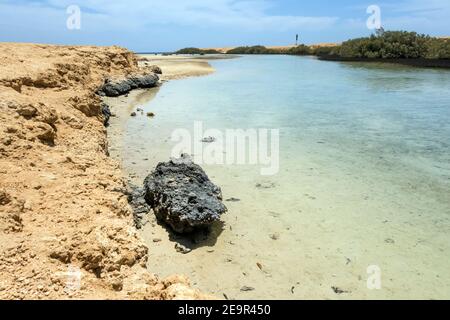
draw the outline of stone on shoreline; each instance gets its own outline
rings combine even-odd
[[[111,118],[112,114],[110,110],[110,108],[106,103],[102,103],[101,106],[102,113],[104,117],[104,126],[106,126],[106,128],[109,124],[110,116]]]
[[[125,192],[128,196],[128,202],[133,212],[134,224],[137,229],[140,229],[148,223],[148,215],[151,210],[150,206],[146,202],[144,198],[144,191],[143,189],[130,184],[128,190]]]
[[[128,77],[124,79],[114,81],[108,78],[103,86],[103,87],[99,89],[98,94],[110,97],[115,97],[123,95],[128,93],[132,90],[142,88],[151,88],[157,86],[159,78],[154,72],[149,74],[141,75],[136,75]]]
[[[151,65],[153,66],[150,66],[151,71],[156,74],[162,74],[162,71],[160,67],[156,65]]]
[[[200,228],[208,227],[214,222],[219,220],[221,215],[228,210],[222,202],[222,196],[220,188],[212,183],[200,166],[192,162],[188,155],[183,155],[178,159],[173,159],[167,162],[159,163],[154,171],[146,178],[144,183],[145,193],[145,198],[159,220],[165,222],[177,233],[188,233]]]

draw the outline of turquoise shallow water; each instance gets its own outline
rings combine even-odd
[[[411,68],[402,66],[375,64],[322,62],[313,58],[284,56],[249,56],[230,60],[215,60],[210,62],[217,71],[209,76],[168,82],[161,87],[153,100],[141,103],[143,108],[156,114],[153,120],[142,115],[128,120],[123,140],[122,160],[125,168],[139,183],[158,162],[168,160],[174,145],[169,139],[174,129],[183,128],[193,131],[194,121],[202,121],[205,128],[226,129],[271,128],[280,129],[280,172],[274,176],[260,176],[259,166],[218,165],[204,166],[211,179],[223,188],[224,198],[240,198],[240,202],[226,202],[229,212],[224,216],[225,226],[213,244],[201,246],[187,255],[176,254],[169,238],[150,250],[149,269],[163,275],[178,272],[187,273],[199,288],[218,295],[225,293],[230,298],[450,298],[450,290],[450,76],[450,71]],[[372,264],[381,269],[381,290],[367,289],[367,268]],[[142,235],[150,242],[155,236],[164,238],[167,231],[149,225]],[[239,289],[244,285],[254,287],[255,291],[243,292]],[[333,288],[341,288],[344,293],[337,294]],[[258,183],[272,188],[258,188]]]

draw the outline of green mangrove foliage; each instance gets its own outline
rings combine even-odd
[[[284,48],[267,48],[264,46],[259,45],[255,46],[243,46],[234,48],[225,52],[228,54],[281,54],[304,55],[309,55],[314,54],[310,47],[302,44],[297,46],[286,49]]]
[[[201,55],[208,54],[219,54],[220,52],[216,50],[212,49],[201,49],[193,47],[188,47],[190,48],[184,48],[179,50],[174,53],[177,54],[197,54]]]
[[[448,38],[444,39],[432,38],[428,40],[427,45],[428,50],[427,53],[426,57],[429,59],[450,59],[450,39]]]
[[[269,49],[263,46],[258,45],[256,46],[247,46],[237,47],[227,51],[226,53],[229,54],[278,54],[281,52],[277,52],[279,51],[273,49]]]
[[[325,46],[321,47],[316,47],[316,48],[312,50],[313,54],[320,57],[323,56],[334,56],[338,55],[339,49],[340,51],[340,46]]]
[[[289,50],[284,50],[284,53],[294,55],[312,55],[314,54],[314,50],[310,47],[303,44],[297,46],[287,49]]]
[[[379,36],[372,35],[371,37],[353,39],[345,42],[339,47],[331,51],[330,54],[344,58],[383,59],[450,59],[450,46],[449,39],[433,38],[429,36],[418,34],[414,32],[396,31],[388,31]]]

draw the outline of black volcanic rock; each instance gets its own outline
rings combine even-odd
[[[144,185],[146,201],[152,208],[157,218],[171,226],[174,231],[178,233],[186,233],[191,232],[197,229],[206,227],[219,220],[221,215],[228,210],[222,202],[222,196],[220,188],[213,184],[209,179],[201,167],[196,164],[186,155],[182,155],[180,159],[173,159],[167,162],[159,163],[156,168],[145,180]]]
[[[98,93],[103,96],[114,97],[120,96],[128,93],[132,90],[140,88],[149,88],[157,86],[159,78],[156,74],[152,73],[144,75],[136,75],[128,77],[124,79],[114,81],[108,78],[103,86],[103,87],[99,89]]]

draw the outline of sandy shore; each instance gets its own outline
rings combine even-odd
[[[208,63],[208,60],[220,58],[221,59],[228,58],[213,55],[197,57],[176,55],[166,56],[158,55],[144,54],[139,56],[141,57],[139,64],[144,65],[158,65],[163,71],[161,78],[163,80],[169,80],[180,79],[188,77],[209,75],[214,72],[214,68]]]
[[[199,298],[206,297],[190,287],[189,280],[177,275],[161,281],[145,269],[149,250],[132,225],[132,213],[127,201],[126,186],[118,163],[109,157],[106,131],[104,127],[100,97],[94,93],[104,82],[106,77],[119,78],[149,70],[138,66],[137,56],[127,50],[116,47],[81,47],[2,43],[0,49],[0,299],[144,299]]]

